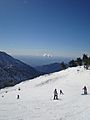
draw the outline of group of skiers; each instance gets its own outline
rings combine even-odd
[[[16,96],[17,99],[20,99],[20,95],[18,93]],[[19,87],[18,90],[19,91],[22,89]],[[5,91],[6,94],[8,91]],[[1,96],[4,97],[4,95]]]
[[[54,100],[58,100],[58,93],[56,88],[54,91]],[[87,95],[87,87],[85,85],[82,90],[84,90],[84,95]],[[61,94],[64,95],[64,93],[63,92],[60,88],[60,96]]]
[[[57,90],[56,88],[54,91],[54,100],[58,100],[59,99]],[[84,89],[84,91],[83,95],[87,95],[87,87],[85,85],[82,89],[83,91]],[[59,92],[61,93],[59,93],[60,95],[64,95],[63,90],[62,92],[61,88]],[[18,93],[17,98],[18,100],[20,97]],[[19,91],[22,89],[18,88]],[[4,97],[4,95],[1,96]],[[7,90],[6,93],[8,92]]]
[[[56,88],[54,91],[54,100],[58,100],[58,93]],[[63,94],[64,94],[61,89],[60,91],[60,95]]]

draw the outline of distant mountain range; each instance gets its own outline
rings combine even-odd
[[[34,67],[30,67],[32,66],[28,65],[25,63],[17,59],[16,59],[4,52],[0,52],[0,89],[5,87],[12,86],[26,80],[32,79],[41,75],[46,74],[52,73],[55,72],[62,70],[62,68],[61,63],[54,63],[40,66]]]
[[[67,63],[74,58],[66,57],[60,57],[54,56],[50,57],[42,56],[38,56],[24,55],[20,56],[19,54],[18,56],[16,55],[12,56],[15,57],[15,58],[20,60],[28,64],[33,67],[39,66],[48,65],[54,63],[61,63],[62,61],[66,63]]]
[[[61,63],[53,63],[51,64],[40,66],[35,67],[36,70],[40,72],[46,73],[47,74],[60,71],[61,69],[62,71]]]
[[[1,88],[9,86],[14,85],[21,82],[22,81],[35,78],[36,77],[40,75],[42,74],[39,72],[34,68],[29,65],[28,65],[23,62],[20,62],[22,61],[16,59],[4,52],[0,52],[0,88]]]

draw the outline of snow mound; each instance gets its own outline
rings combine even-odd
[[[90,120],[90,115],[89,117],[90,109],[90,93],[89,95],[90,87],[90,70],[85,70],[82,65],[81,67],[79,66],[80,67],[69,68],[65,70],[47,75],[41,76],[32,80],[31,82],[31,80],[24,82],[21,83],[13,87],[0,90],[0,120]],[[58,90],[59,100],[53,100],[53,92],[55,88]],[[82,87],[86,85],[88,89],[88,95],[82,95],[83,93]],[[64,93],[64,95],[60,95],[59,92],[60,89],[62,89]],[[17,96],[18,94],[20,98],[18,99],[17,100]]]

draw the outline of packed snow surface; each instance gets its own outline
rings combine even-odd
[[[0,90],[0,120],[90,120],[90,93],[89,95],[90,89],[90,70],[85,70],[82,65],[82,67],[79,67],[69,68],[65,70],[51,74],[47,75],[41,76],[32,80],[27,81],[19,84],[13,87]],[[59,100],[53,100],[53,93],[55,88],[58,90]],[[82,87],[87,86],[88,90],[88,95],[82,95],[83,93]],[[60,95],[59,92],[60,89],[62,89],[64,93],[64,95]],[[17,100],[17,96],[18,94],[20,98],[18,99]],[[20,89],[20,90],[17,89],[21,88]]]

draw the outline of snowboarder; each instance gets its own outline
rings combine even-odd
[[[87,93],[87,87],[85,85],[84,88],[81,90],[85,90],[84,91],[85,96]]]
[[[57,89],[55,89],[54,92],[54,100],[58,100],[58,96]]]
[[[60,96],[62,94],[63,95],[64,94],[60,88]]]

